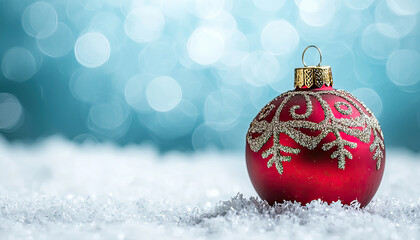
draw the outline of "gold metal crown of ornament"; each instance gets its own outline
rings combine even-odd
[[[321,66],[322,58],[322,54],[319,48],[313,45],[310,45],[303,51],[302,56],[302,62],[305,67],[299,68],[295,68],[295,74],[294,85],[296,89],[321,88],[323,85],[328,86],[333,86],[333,81],[332,74],[330,66]],[[312,47],[318,50],[320,58],[318,65],[314,66],[307,66],[304,60],[304,56],[307,49]]]

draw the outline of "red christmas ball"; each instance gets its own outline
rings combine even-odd
[[[265,106],[251,123],[246,138],[246,160],[248,172],[252,183],[260,197],[271,204],[287,200],[300,202],[305,204],[317,198],[330,203],[339,200],[344,204],[349,204],[356,199],[362,207],[368,204],[378,189],[384,172],[385,160],[385,150],[383,136],[378,121],[370,110],[359,100],[346,91],[333,89],[331,71],[329,67],[307,67],[295,70],[295,80],[296,90],[284,93],[277,97]]]

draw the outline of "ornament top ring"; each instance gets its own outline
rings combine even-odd
[[[296,89],[320,88],[324,85],[328,87],[333,86],[333,81],[332,74],[330,66],[321,66],[322,58],[322,54],[320,49],[314,45],[310,45],[303,51],[302,56],[302,62],[304,66],[303,68],[295,68],[295,78],[294,85]],[[307,66],[304,60],[305,53],[307,49],[312,47],[316,48],[319,52],[320,60],[317,66]]]
[[[331,202],[339,200],[344,204],[350,204],[356,199],[362,207],[369,203],[379,187],[384,171],[385,159],[385,149],[384,138],[378,121],[370,110],[359,100],[351,94],[343,90],[337,90],[332,87],[333,80],[330,66],[321,66],[322,58],[321,51],[315,46],[311,45],[304,50],[302,56],[303,67],[295,68],[294,85],[296,89],[281,94],[264,106],[251,123],[246,138],[246,159],[248,172],[252,183],[259,196],[270,204],[287,200],[300,202],[304,204],[316,199]],[[320,55],[320,61],[317,66],[307,66],[304,61],[305,51],[311,47],[317,48]]]
[[[322,61],[322,53],[320,49],[316,46],[315,45],[311,45],[307,47],[306,47],[302,54],[302,62],[305,68],[306,66],[307,68],[306,62],[305,64],[304,57],[305,53],[307,50],[308,49],[312,47],[317,49],[319,53],[320,59],[320,60],[317,66],[319,67],[321,65]]]

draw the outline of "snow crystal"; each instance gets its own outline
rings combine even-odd
[[[364,239],[420,239],[420,156],[403,150],[391,150],[387,154],[385,175],[377,195],[367,207],[360,209],[357,203],[344,207],[339,201],[329,205],[318,200],[304,206],[299,203],[285,202],[271,206],[257,197],[248,177],[243,154],[222,152],[158,154],[153,148],[134,146],[120,148],[110,145],[76,145],[57,138],[52,138],[35,145],[10,144],[0,139],[0,239],[150,239],[154,238],[175,239]]]

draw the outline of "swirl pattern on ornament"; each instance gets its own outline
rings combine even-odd
[[[378,122],[371,111],[361,102],[347,92],[340,90],[328,90],[315,92],[303,91],[290,91],[280,95],[262,109],[258,116],[251,124],[246,137],[248,143],[252,151],[257,152],[264,146],[271,137],[273,137],[273,145],[268,149],[261,153],[262,158],[268,158],[272,156],[267,163],[267,167],[270,168],[275,164],[277,170],[281,175],[283,171],[282,161],[291,161],[292,156],[283,156],[281,152],[296,154],[300,153],[300,149],[281,145],[279,137],[280,133],[285,133],[301,146],[311,150],[317,147],[320,142],[330,133],[333,133],[336,139],[322,145],[322,150],[327,151],[336,147],[330,157],[338,160],[338,168],[344,170],[347,158],[352,160],[353,156],[347,148],[357,148],[357,143],[345,140],[341,137],[340,132],[355,137],[365,143],[369,143],[372,133],[375,138],[370,145],[369,151],[374,152],[373,158],[376,162],[377,169],[381,168],[381,162],[384,157],[384,148],[383,135]],[[290,108],[290,114],[293,120],[285,121],[280,121],[280,114],[287,103],[295,96],[301,96],[305,98],[306,106],[306,111],[303,115],[295,112],[301,106],[295,105]],[[348,115],[352,114],[352,108],[350,104],[359,112],[359,116],[351,118],[336,118],[329,104],[322,97],[325,95],[334,95],[342,98],[349,103],[338,102],[333,105],[338,111],[344,115]],[[317,123],[305,120],[313,113],[311,98],[316,99],[320,104],[323,110],[325,118],[321,122]],[[283,98],[270,123],[264,119],[276,107],[271,103],[281,98]],[[316,136],[311,136],[304,133],[299,129],[307,129],[321,132]],[[343,106],[347,107],[347,109],[340,108]],[[366,111],[366,112],[360,107],[361,105]]]
[[[303,114],[297,114],[296,111],[298,109],[300,109],[300,107],[299,105],[295,105],[290,108],[290,112],[291,116],[295,119],[305,119],[309,117],[312,113],[313,112],[313,108],[312,103],[309,96],[308,95],[304,95],[305,100],[306,104],[306,112]]]
[[[344,102],[336,102],[334,105],[335,109],[340,113],[344,115],[351,115],[352,113],[352,109],[350,105],[348,103]],[[345,106],[346,108],[347,109],[343,109],[342,106]]]
[[[269,115],[271,111],[275,108],[275,105],[273,104],[267,104],[261,111],[259,115],[259,120],[263,119],[264,118]]]

